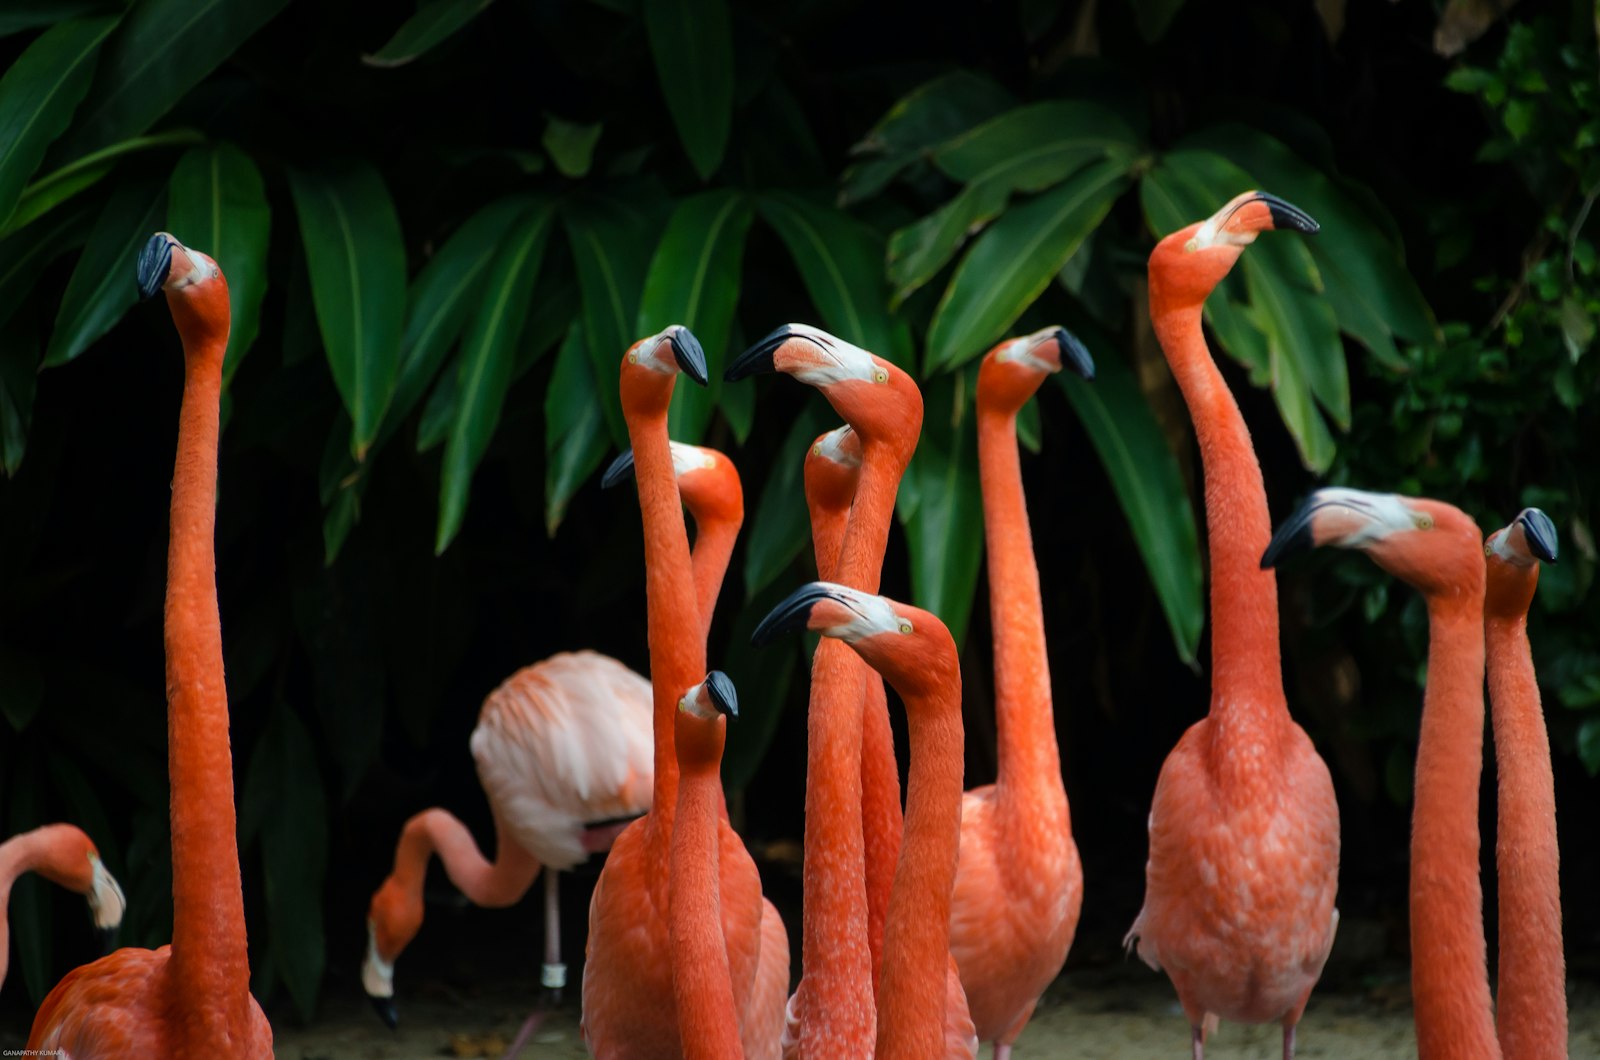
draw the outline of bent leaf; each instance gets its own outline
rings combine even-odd
[[[717,170],[725,153],[731,121],[733,93],[733,55],[729,12],[726,0],[645,0],[643,14],[650,46],[667,105],[691,163],[703,181]]]
[[[25,187],[9,219],[0,229],[0,233],[9,232],[22,228],[36,218],[93,186],[111,172],[121,156],[161,147],[200,144],[205,138],[194,129],[174,129],[159,134],[129,139],[82,157],[32,182]]]
[[[1015,103],[1012,94],[985,76],[965,70],[957,70],[924,83],[896,102],[850,153],[858,159],[843,172],[838,204],[843,206],[875,196],[901,171],[918,160],[926,149],[962,133]]]
[[[545,394],[546,436],[545,520],[547,535],[553,537],[563,519],[570,499],[599,465],[606,451],[608,440],[597,394],[598,387],[584,341],[581,322],[574,321],[558,352],[553,372]]]
[[[375,53],[362,55],[362,62],[368,66],[384,68],[398,67],[412,61],[457,32],[484,10],[492,0],[434,0],[421,7],[399,27],[386,44]]]

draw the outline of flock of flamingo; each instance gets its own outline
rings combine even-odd
[[[972,1057],[984,1041],[1004,1060],[1068,955],[1084,889],[1056,745],[1039,582],[1021,479],[1015,417],[1047,376],[1066,367],[1093,378],[1089,352],[1060,327],[1000,343],[981,362],[976,402],[994,644],[998,779],[964,793],[961,675],[953,639],[937,615],[877,595],[897,488],[921,433],[922,397],[910,376],[888,361],[808,325],[781,326],[730,364],[728,381],[775,370],[819,389],[846,424],[817,438],[806,453],[804,481],[819,577],[775,606],[753,633],[758,647],[789,631],[818,631],[809,702],[799,986],[791,993],[789,935],[727,813],[718,773],[727,726],[738,714],[736,689],[705,657],[711,616],[744,513],[739,476],[724,454],[668,440],[668,409],[678,374],[707,383],[705,353],[682,325],[636,342],[621,361],[620,392],[632,448],[605,473],[605,485],[636,481],[645,545],[650,680],[595,652],[563,653],[519,671],[486,698],[470,746],[495,819],[495,861],[445,809],[425,809],[404,824],[391,873],[371,899],[363,987],[393,1026],[395,960],[421,927],[426,863],[437,853],[453,883],[479,906],[514,904],[546,869],[546,988],[564,987],[557,912],[559,872],[610,849],[591,901],[582,987],[582,1038],[596,1057]],[[1465,513],[1438,501],[1340,488],[1319,489],[1274,535],[1251,437],[1202,335],[1202,303],[1263,230],[1318,231],[1308,215],[1272,196],[1250,191],[1159,242],[1148,263],[1152,321],[1195,424],[1204,475],[1211,585],[1212,703],[1164,761],[1151,806],[1145,901],[1126,941],[1175,987],[1198,1059],[1217,1020],[1282,1024],[1285,1058],[1335,937],[1340,820],[1328,769],[1284,705],[1274,567],[1289,554],[1320,545],[1359,549],[1426,598],[1431,637],[1415,787],[1410,893],[1415,1018],[1420,1056],[1541,1058],[1566,1056],[1566,1010],[1551,762],[1525,625],[1541,561],[1556,560],[1555,524],[1534,508],[1486,539]],[[155,951],[125,948],[67,974],[38,1009],[28,1046],[72,1057],[268,1057],[273,1034],[249,988],[214,556],[219,404],[230,311],[225,277],[212,259],[159,232],[137,261],[141,293],[165,292],[187,364],[172,494],[165,617],[174,908],[172,944]],[[55,824],[0,844],[0,978],[5,973],[4,900],[15,877],[29,869],[86,896],[97,926],[117,925],[125,899],[82,831]],[[1478,817],[1486,661],[1498,770],[1499,996],[1491,1002],[1481,904]],[[884,682],[905,704],[910,749],[903,810]],[[681,507],[697,526],[692,553]]]

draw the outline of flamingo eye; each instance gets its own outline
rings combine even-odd
[[[627,356],[629,363],[638,363],[638,355],[636,351],[630,350]]]
[[[1431,515],[1424,513],[1419,513],[1413,516],[1413,521],[1416,528],[1420,530],[1431,530],[1434,525],[1434,521]]]
[[[888,378],[887,372],[880,368],[874,370],[874,381],[881,384],[887,382]]]
[[[909,634],[913,632],[913,626],[909,621],[901,620],[898,627],[901,634]]]

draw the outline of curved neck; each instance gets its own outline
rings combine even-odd
[[[169,709],[169,759],[174,911],[171,965],[180,1008],[212,1013],[222,1003],[224,1024],[243,1033],[249,1017],[249,974],[235,820],[234,790],[215,567],[214,542],[224,332],[197,350],[185,339],[186,380],[181,407],[171,506],[165,622],[166,673]],[[200,1017],[189,1024],[196,1028],[214,1026],[211,1017]]]
[[[944,1055],[945,1018],[931,1018],[946,1009],[951,898],[958,858],[963,766],[963,735],[960,710],[960,680],[958,675],[939,682],[931,695],[906,696],[910,749],[903,844],[890,898],[879,996],[877,1058],[924,1058]]]
[[[725,577],[740,527],[740,522],[709,517],[705,519],[696,519],[696,537],[691,556],[691,561],[698,613],[701,619],[702,641],[708,640],[717,599]]]
[[[55,883],[76,890],[81,890],[62,864],[56,848],[65,837],[64,832],[77,833],[77,828],[65,825],[49,825],[17,835],[0,844],[0,985],[5,981],[9,955],[8,903],[10,890],[15,882],[23,873],[34,871]],[[74,849],[82,850],[82,841],[73,844]]]
[[[420,900],[427,864],[431,855],[437,854],[451,882],[473,905],[492,908],[504,907],[520,899],[538,872],[539,864],[533,856],[509,838],[497,819],[496,861],[492,863],[482,854],[468,829],[455,816],[440,808],[432,808],[415,815],[406,822],[398,841],[392,877]]]
[[[1210,610],[1213,666],[1211,716],[1247,715],[1245,726],[1224,726],[1223,731],[1253,731],[1288,720],[1282,685],[1275,571],[1260,569],[1259,562],[1270,540],[1271,526],[1263,479],[1241,412],[1213,360],[1202,335],[1200,307],[1166,308],[1159,284],[1151,283],[1151,312],[1154,329],[1181,390],[1196,431],[1203,465],[1210,576]]]
[[[722,930],[719,871],[718,832],[722,799],[716,762],[685,765],[680,776],[670,858],[670,906],[669,917],[673,989],[684,1056],[693,1060],[716,1060],[741,1056],[738,1013],[732,989],[727,947]]]
[[[837,509],[823,505],[808,496],[807,501],[810,525],[813,538],[815,561],[819,579],[834,581],[835,570],[849,514],[848,509]]]
[[[1507,1058],[1563,1056],[1568,1046],[1565,980],[1554,790],[1548,738],[1523,614],[1486,620],[1487,665],[1498,779],[1497,847],[1499,934],[1497,1028]]]
[[[1430,627],[1428,673],[1415,774],[1410,880],[1410,906],[1415,1018],[1420,1056],[1498,1057],[1500,1053],[1495,1035],[1487,975],[1479,865],[1478,799],[1482,757],[1484,653],[1481,580],[1472,591],[1428,600]]]
[[[1043,620],[1040,583],[1022,483],[1014,413],[980,406],[978,410],[978,447],[994,645],[995,701],[998,759],[997,786],[1002,799],[1018,788],[1048,792],[1064,811],[1065,803],[1056,738]]]

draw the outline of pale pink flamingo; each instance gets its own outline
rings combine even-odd
[[[80,828],[67,824],[49,824],[15,836],[0,844],[0,987],[5,983],[9,956],[8,901],[12,885],[23,873],[34,872],[55,884],[85,897],[94,926],[108,937],[120,924],[126,905],[125,897],[118,883],[102,863],[95,845]]]

